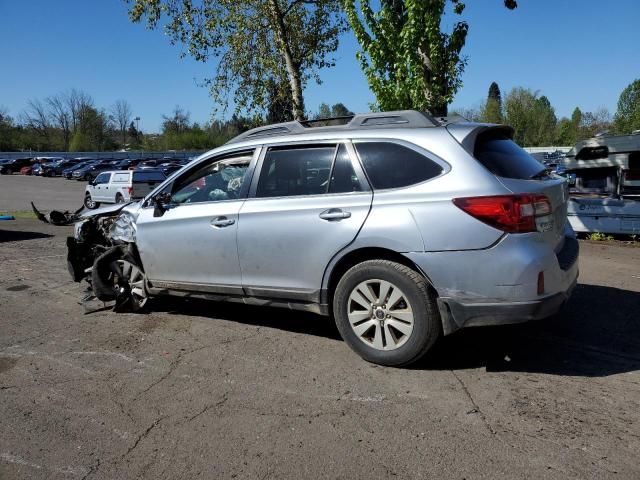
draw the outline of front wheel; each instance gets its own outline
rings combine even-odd
[[[98,208],[100,204],[99,203],[94,201],[91,196],[90,194],[86,194],[84,200],[84,206],[89,209],[94,209]]]
[[[441,334],[441,321],[435,300],[435,296],[425,278],[413,269],[399,263],[386,260],[371,260],[360,263],[346,272],[337,285],[333,302],[333,310],[337,326],[345,342],[363,358],[368,361],[387,366],[403,366],[415,362],[429,351]]]

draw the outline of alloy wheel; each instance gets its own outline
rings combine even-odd
[[[394,350],[402,346],[410,338],[414,325],[414,315],[410,304],[405,294],[393,283],[379,279],[371,279],[360,283],[352,291],[348,298],[347,313],[349,324],[358,338],[367,345],[376,349],[385,351]]]

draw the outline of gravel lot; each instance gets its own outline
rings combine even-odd
[[[345,478],[640,478],[640,248],[582,242],[580,282],[567,312],[552,321],[510,327],[470,329],[444,339],[434,353],[413,369],[390,369],[367,364],[347,348],[329,319],[297,312],[176,299],[156,300],[149,314],[115,314],[109,310],[86,314],[78,303],[82,288],[70,280],[64,263],[66,227],[53,227],[27,219],[0,223],[0,479],[27,478],[161,478]],[[0,208],[6,208],[7,194],[5,178],[0,177]],[[78,182],[32,178],[34,186],[53,182],[81,186]],[[60,207],[73,208],[77,203],[61,199]]]

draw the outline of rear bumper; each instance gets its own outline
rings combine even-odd
[[[577,282],[574,282],[567,291],[558,293],[536,300],[524,302],[464,303],[451,298],[438,298],[438,305],[443,322],[453,325],[459,325],[465,327],[514,324],[543,319],[557,313],[568,300]]]
[[[534,234],[505,235],[501,241],[489,249],[470,251],[426,252],[405,254],[422,270],[437,292],[444,335],[468,326],[512,324],[545,318],[557,312],[568,299],[577,282],[579,247],[577,240],[568,231],[561,250],[556,252]],[[544,293],[538,294],[538,278],[540,274],[544,274]]]

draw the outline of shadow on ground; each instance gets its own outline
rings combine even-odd
[[[0,229],[0,243],[18,241],[37,239],[49,238],[54,236],[49,234],[38,232],[28,231],[8,230],[4,230]]]
[[[575,290],[570,302],[562,313],[546,320],[520,325],[466,329],[442,340],[432,354],[425,359],[418,368],[431,369],[460,369],[485,367],[487,371],[511,371],[594,377],[606,376],[640,369],[640,293],[610,287],[580,284]]]
[[[528,324],[497,327],[481,327],[465,329],[441,340],[433,351],[413,368],[429,370],[483,368],[489,371],[507,371],[595,377],[640,370],[640,293],[609,287],[580,284],[576,288],[569,304],[563,312],[549,319]],[[211,302],[202,299],[158,298],[153,304],[154,311],[221,319],[340,340],[340,336],[332,320],[326,317],[290,310]]]

